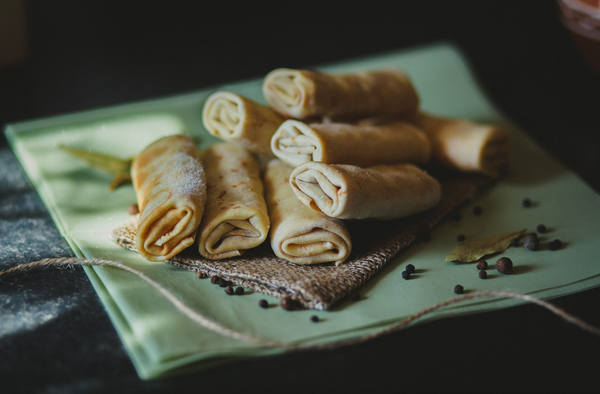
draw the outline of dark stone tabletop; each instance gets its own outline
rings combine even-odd
[[[552,1],[424,1],[340,3],[336,6],[310,2],[245,4],[204,2],[25,0],[28,54],[21,62],[0,66],[0,125],[188,92],[222,83],[258,77],[277,67],[305,67],[444,41],[454,43],[464,52],[480,84],[494,105],[542,146],[600,192],[600,74],[585,63],[558,16],[558,6]],[[409,328],[359,345],[334,350],[297,352],[249,360],[184,375],[152,381],[140,381],[84,271],[80,267],[41,269],[0,279],[0,393],[140,393],[233,391],[326,392],[414,391],[511,392],[599,392],[600,338],[569,324],[537,306],[526,305],[475,315],[444,319]],[[46,258],[72,255],[4,138],[0,138],[0,270]],[[594,325],[600,326],[600,288],[551,300],[556,305]]]

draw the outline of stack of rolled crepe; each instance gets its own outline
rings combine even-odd
[[[269,107],[231,92],[217,91],[206,100],[203,110],[203,122],[208,132],[228,142],[215,145],[198,154],[183,137],[175,137],[152,145],[136,159],[132,173],[142,211],[138,236],[139,252],[148,259],[163,260],[173,256],[197,240],[200,253],[206,258],[219,259],[238,256],[262,243],[269,234],[275,255],[298,264],[333,262],[339,265],[348,258],[352,245],[344,220],[371,219],[384,220],[404,217],[428,210],[439,203],[441,196],[440,183],[417,166],[431,164],[463,171],[473,171],[495,176],[501,173],[508,159],[508,132],[496,127],[476,124],[468,121],[435,117],[419,111],[420,99],[411,81],[402,71],[393,69],[336,75],[306,70],[277,69],[268,74],[263,82],[263,93]],[[269,162],[261,181],[259,163],[254,155],[277,157]],[[180,175],[162,175],[169,169],[180,168]],[[183,189],[194,192],[184,197]],[[191,173],[197,174],[190,184]]]

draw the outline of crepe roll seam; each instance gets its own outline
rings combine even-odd
[[[418,109],[420,101],[418,94],[411,81],[403,71],[398,69],[390,69],[341,74],[329,74],[312,70],[301,70],[282,68],[271,71],[263,80],[263,94],[270,106],[280,113],[295,119],[302,119],[327,116],[340,117],[353,117],[390,116],[399,117],[409,115]]]
[[[274,154],[281,160],[292,166],[296,166],[309,161],[317,161],[329,164],[351,164],[365,167],[370,165],[406,162],[417,164],[426,164],[431,158],[431,142],[424,132],[415,126],[403,121],[396,120],[375,124],[321,123],[306,124],[300,121],[291,119],[284,122],[273,135],[271,142],[271,148]]]
[[[332,217],[349,220],[361,220],[366,219],[387,220],[401,218],[423,212],[437,205],[441,199],[441,185],[436,179],[412,164],[381,165],[365,168],[349,165],[332,165],[316,162],[307,162],[295,168],[289,179],[291,188],[302,204]],[[308,178],[308,186],[301,181]],[[312,178],[318,182],[312,183]]]

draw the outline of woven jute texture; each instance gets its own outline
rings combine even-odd
[[[307,266],[297,265],[275,256],[267,242],[255,249],[248,251],[239,257],[221,260],[211,260],[203,258],[194,246],[167,262],[179,267],[211,276],[218,275],[235,285],[280,298],[290,296],[299,307],[321,310],[327,309],[356,290],[375,274],[400,251],[425,236],[440,222],[463,204],[471,200],[491,183],[490,179],[482,176],[461,174],[440,178],[442,185],[442,199],[438,206],[424,213],[403,219],[384,221],[348,221],[353,247],[353,251],[349,259],[339,267],[329,263]],[[111,239],[123,248],[136,251],[135,238],[138,214],[112,232]]]

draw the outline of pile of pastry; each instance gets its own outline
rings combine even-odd
[[[384,220],[401,218],[428,210],[439,203],[441,196],[441,183],[422,168],[439,167],[496,176],[506,167],[509,148],[509,134],[496,126],[477,124],[466,120],[437,117],[421,112],[419,94],[405,73],[396,69],[335,75],[306,70],[277,69],[268,74],[263,81],[263,93],[268,107],[229,91],[218,91],[207,98],[203,110],[203,122],[208,132],[224,141],[199,152],[190,138],[181,135],[166,137],[151,144],[132,163],[132,177],[140,211],[136,242],[141,256],[153,261],[167,260],[195,244],[201,256],[210,259],[221,259],[239,256],[269,239],[274,253],[279,257],[298,264],[344,263],[353,248],[345,220]]]

